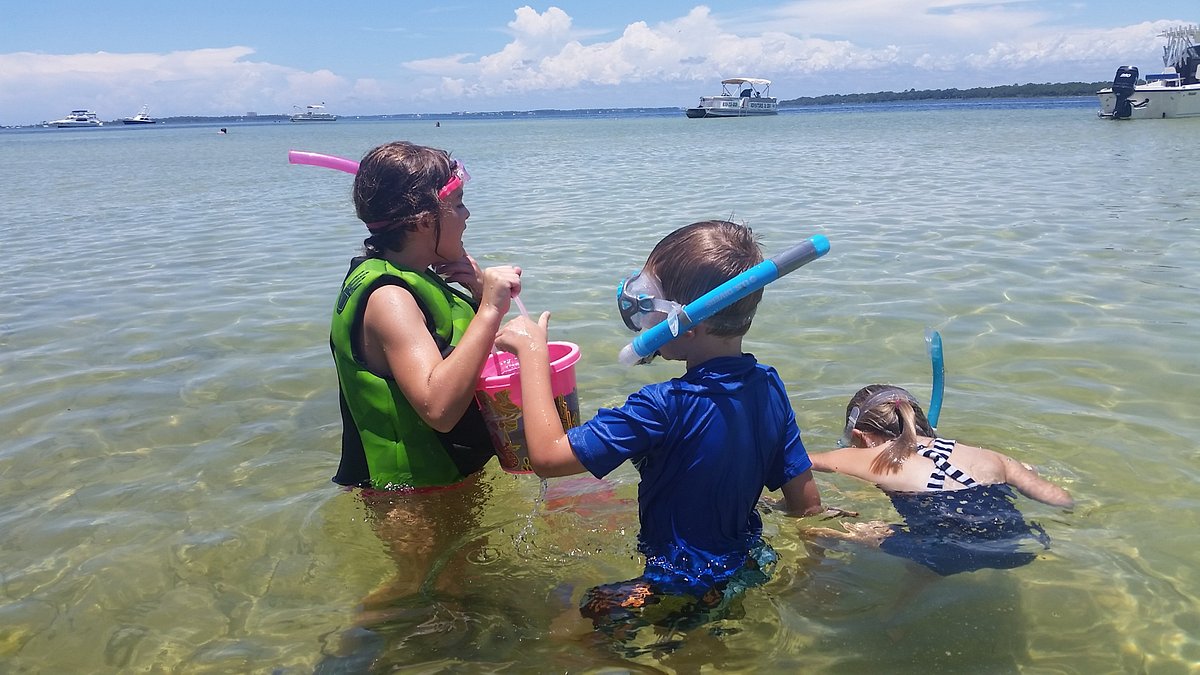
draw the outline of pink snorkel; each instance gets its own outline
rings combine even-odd
[[[302,164],[318,166],[337,170],[356,175],[360,164],[355,161],[335,156],[303,151],[289,150],[288,155],[289,164]]]
[[[290,150],[288,154],[289,163],[319,166],[354,174],[358,171],[359,163],[352,160],[335,156],[304,151]],[[460,160],[453,160],[452,172],[448,181],[438,192],[438,199],[443,201],[456,190],[462,187],[471,178],[464,165]]]

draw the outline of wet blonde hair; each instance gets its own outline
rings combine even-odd
[[[873,473],[884,474],[897,472],[905,460],[916,451],[918,436],[933,436],[934,432],[920,406],[909,392],[899,387],[882,384],[873,384],[862,388],[853,396],[847,406],[846,413],[848,421],[855,407],[859,408],[859,414],[853,429],[879,434],[892,440],[875,458],[869,467]]]

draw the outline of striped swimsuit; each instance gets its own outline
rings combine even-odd
[[[916,453],[929,459],[934,463],[935,467],[925,488],[932,490],[945,490],[945,480],[947,476],[968,488],[976,486],[976,481],[965,472],[951,463],[949,458],[956,444],[955,440],[935,438],[931,447],[922,445],[916,447]]]
[[[1027,523],[1013,504],[1015,493],[1006,483],[981,484],[950,462],[950,456],[956,444],[954,440],[936,438],[930,446],[918,446],[915,452],[935,463],[924,492],[887,492],[904,524],[893,526],[894,533],[881,542],[880,548],[887,553],[912,560],[943,576],[987,568],[1010,569],[1030,563],[1038,556],[1032,549],[1049,547],[1049,539],[1043,528],[1035,523]],[[962,484],[964,489],[945,489],[947,477]]]

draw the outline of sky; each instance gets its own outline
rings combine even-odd
[[[690,106],[702,95],[719,93],[721,78],[741,76],[771,79],[771,93],[782,100],[827,94],[993,86],[1007,84],[1111,80],[1119,65],[1137,65],[1143,73],[1162,69],[1163,29],[1200,22],[1195,0],[1118,1],[1114,0],[737,0],[579,0],[526,4],[518,0],[442,0],[438,2],[329,0],[211,0],[201,3],[42,0],[9,3],[0,14],[0,125],[22,125],[57,119],[76,108],[92,109],[104,121],[132,115],[147,104],[153,117],[286,114],[315,102],[343,116],[471,111]]]

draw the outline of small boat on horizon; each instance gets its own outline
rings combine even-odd
[[[1200,80],[1197,76],[1197,70],[1200,65],[1200,26],[1190,25],[1170,29],[1158,35],[1167,39],[1162,61],[1167,72],[1148,74],[1141,80],[1137,66],[1122,66],[1117,69],[1112,85],[1097,92],[1101,108],[1097,113],[1100,118],[1117,120],[1130,119],[1164,119],[1200,116]]]
[[[324,112],[324,102],[317,104],[309,104],[302,112],[294,114],[290,117],[290,122],[298,122],[321,121],[330,122],[338,120],[338,116],[332,113]]]
[[[722,80],[722,93],[717,96],[702,96],[698,105],[685,110],[686,116],[690,118],[725,117],[739,117],[773,115],[778,114],[778,99],[769,95],[770,79],[736,77]]]
[[[131,117],[122,118],[122,123],[126,125],[136,125],[155,124],[156,120],[152,119],[148,114],[148,106],[143,105],[138,113]]]
[[[60,128],[74,128],[97,127],[104,125],[93,111],[83,109],[73,110],[65,117],[61,119],[52,121],[45,123],[49,126]]]

